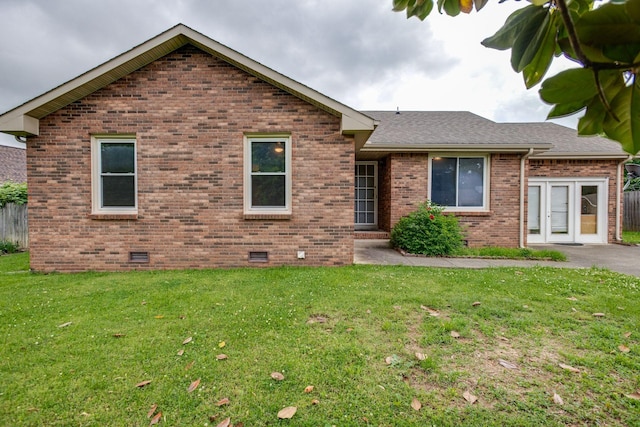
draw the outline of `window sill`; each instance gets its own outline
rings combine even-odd
[[[138,220],[138,213],[121,213],[117,214],[113,213],[93,213],[88,215],[88,218],[94,220]]]
[[[492,211],[460,211],[450,210],[446,210],[442,213],[447,214],[451,214],[457,216],[478,217],[487,217],[492,215]]]
[[[244,213],[243,218],[245,220],[291,220],[291,213]]]

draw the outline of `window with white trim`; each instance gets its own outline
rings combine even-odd
[[[137,212],[137,181],[136,142],[135,137],[129,136],[92,137],[92,191],[93,213],[129,214]]]
[[[291,146],[290,135],[274,135],[270,136],[245,136],[245,190],[244,199],[245,213],[265,213],[287,214],[291,212]]]
[[[489,159],[488,155],[469,155],[467,156],[436,156],[430,157],[430,200],[439,205],[455,210],[488,210],[488,196],[489,190],[488,181]]]

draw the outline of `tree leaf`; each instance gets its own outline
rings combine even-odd
[[[433,8],[433,0],[425,0],[423,1],[416,1],[414,5],[409,4],[407,8],[407,18],[415,16],[422,21],[430,14]]]
[[[306,387],[305,386],[304,392],[306,393],[310,393],[314,390],[314,386],[310,385]]]
[[[582,372],[580,370],[569,365],[564,364],[560,363],[559,366],[560,367],[565,370],[567,370],[574,373],[578,373]]]
[[[151,380],[147,380],[140,382],[137,385],[136,383],[136,387],[141,388],[142,388],[148,385],[153,381]]]
[[[566,104],[589,100],[598,95],[594,76],[593,71],[583,68],[573,68],[561,72],[545,80],[542,84],[539,94],[544,101],[550,104]]]
[[[468,402],[472,404],[474,404],[478,399],[477,397],[468,391],[465,391],[463,394],[463,398]]]
[[[70,326],[73,323],[71,322],[68,322],[58,325],[58,328],[62,328]]]
[[[460,338],[460,336],[459,332],[455,331],[451,331],[450,334],[450,336],[457,339],[458,338]]]
[[[279,419],[291,419],[295,414],[297,410],[297,407],[291,406],[283,409],[279,411],[277,415]]]
[[[640,390],[634,393],[628,394],[627,393],[626,397],[636,400],[640,400]]]
[[[150,408],[147,414],[147,418],[151,418],[157,409],[158,404],[153,404]]]
[[[518,9],[509,16],[502,27],[492,36],[485,39],[481,42],[482,46],[499,50],[505,50],[512,47],[517,37],[530,20],[532,16],[539,12],[536,6],[530,5],[524,8]]]
[[[564,404],[563,400],[558,394],[554,392],[553,397],[554,404],[555,403],[559,405],[563,405]]]
[[[411,403],[411,407],[416,411],[420,411],[420,410],[422,406],[421,402],[416,398],[413,398]]]
[[[284,380],[285,378],[283,374],[279,372],[272,372],[271,374],[271,378],[275,380],[280,381]]]
[[[231,424],[230,416],[218,424],[216,427],[229,427]]]
[[[218,347],[221,348],[225,347],[226,346],[226,342],[224,341],[222,341],[218,343]]]
[[[582,15],[575,23],[575,28],[579,39],[582,44],[593,46],[620,45],[627,44],[640,43],[640,24],[631,19],[624,4],[619,4],[607,3]]]
[[[409,3],[409,0],[393,0],[393,5],[392,10],[397,12],[402,11],[406,9]]]
[[[626,338],[629,338],[632,334],[632,332],[627,332],[622,335]]]
[[[477,301],[475,302],[473,302],[472,305],[474,307],[480,306],[481,304],[481,302]]]
[[[230,403],[230,400],[226,397],[216,402],[216,406],[221,406],[226,405]]]
[[[531,63],[534,57],[541,47],[543,41],[546,34],[548,25],[550,25],[550,17],[547,8],[537,7],[536,14],[532,16],[530,20],[527,24],[517,36],[512,47],[511,56],[511,64],[514,71],[521,72],[525,67]],[[555,50],[555,41],[554,43],[554,52]]]
[[[150,424],[148,425],[154,425],[158,424],[160,420],[162,417],[162,412],[158,412],[150,421]]]
[[[189,337],[185,339],[182,343],[184,345],[185,345],[191,342],[193,338],[191,337]]]
[[[449,16],[456,17],[460,12],[460,7],[459,0],[438,0],[439,10],[441,13],[444,8],[445,13]]]
[[[605,317],[605,314],[603,313],[597,312],[599,313],[593,313],[593,315],[591,316],[596,317]]]
[[[466,14],[469,14],[473,9],[473,0],[459,0],[459,7],[460,11]]]
[[[428,312],[430,316],[435,317],[441,316],[440,315],[440,313],[436,310],[435,310],[423,305],[419,306],[424,310]]]
[[[525,86],[529,89],[539,83],[546,74],[552,62],[557,46],[556,41],[557,31],[558,14],[547,14],[540,44],[534,55],[526,66],[522,69]]]
[[[424,353],[416,352],[415,355],[418,360],[422,360],[421,361],[426,359],[426,355]]]
[[[514,364],[503,359],[498,359],[499,364],[505,368],[508,369],[518,369],[517,365]]]
[[[180,349],[177,353],[178,356],[182,356],[184,353],[184,349]]]
[[[488,2],[488,0],[474,0],[474,4],[476,9],[476,11],[480,11]]]
[[[195,362],[195,360],[192,361],[185,366],[185,370],[187,371],[191,369],[193,366]]]
[[[194,391],[199,385],[201,380],[199,377],[198,379],[192,382],[188,388],[188,393],[190,393]]]
[[[225,354],[218,354],[216,357],[216,359],[220,361],[221,360],[225,360],[229,357]]]
[[[620,91],[610,103],[611,109],[617,118],[617,120],[609,113],[605,118],[603,124],[603,129],[606,135],[620,143],[624,151],[634,155],[640,151],[640,89],[636,81],[631,85],[620,90]]]
[[[619,345],[618,348],[622,353],[628,353],[630,352],[630,348],[625,345]]]

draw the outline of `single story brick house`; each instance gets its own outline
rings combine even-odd
[[[353,263],[354,238],[385,237],[395,222],[428,198],[445,206],[465,224],[468,245],[522,246],[534,242],[608,243],[620,239],[622,164],[627,158],[616,143],[600,138],[578,138],[573,130],[550,124],[499,124],[466,112],[363,112],[352,109],[249,58],[185,26],[178,25],[74,79],[1,115],[0,131],[26,138],[29,197],[29,233],[32,269],[45,272],[60,271],[195,268],[280,265],[344,265]]]

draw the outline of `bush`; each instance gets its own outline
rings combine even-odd
[[[428,201],[420,205],[418,209],[407,216],[400,219],[391,231],[391,243],[394,247],[399,248],[413,254],[421,254],[429,256],[440,256],[452,254],[463,246],[463,236],[456,216],[443,214],[443,208]]]
[[[27,183],[17,183],[10,181],[0,184],[0,208],[9,203],[13,203],[18,205],[22,205],[27,203]]]
[[[16,253],[18,250],[18,245],[15,243],[8,241],[6,241],[0,240],[0,256],[1,254],[10,253]]]

